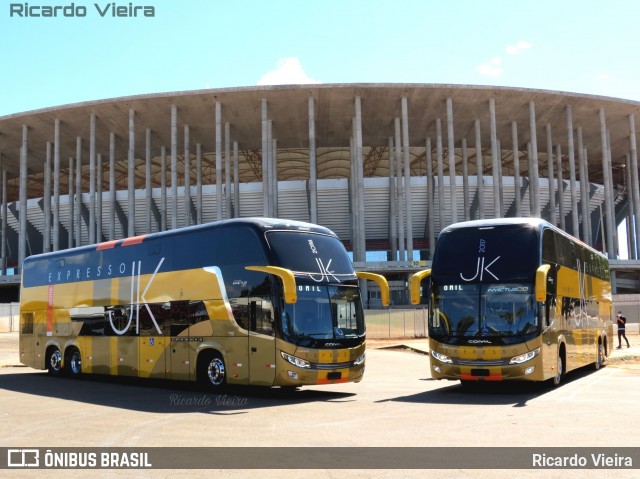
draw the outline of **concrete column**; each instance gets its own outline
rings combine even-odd
[[[426,157],[427,163],[426,167],[427,181],[427,209],[428,213],[427,228],[427,236],[429,243],[429,254],[428,259],[432,259],[435,243],[434,214],[434,186],[432,160],[432,151],[431,138],[426,138]]]
[[[226,208],[225,217],[228,219],[232,217],[231,196],[231,150],[230,127],[230,123],[225,121],[225,210]]]
[[[239,218],[240,216],[240,202],[239,179],[239,165],[238,142],[234,140],[233,144],[234,166],[234,217]]]
[[[470,220],[470,198],[469,191],[468,164],[467,143],[466,138],[463,138],[461,143],[462,151],[463,178],[463,198],[464,218],[465,222]]]
[[[51,142],[47,141],[46,144],[46,154],[44,172],[44,192],[43,199],[44,221],[43,248],[43,252],[46,253],[50,251],[51,241],[51,175],[52,147]]]
[[[275,202],[274,189],[273,162],[273,124],[271,120],[267,120],[267,152],[268,150],[267,159],[267,189],[269,209],[268,216],[273,218],[275,215],[275,207],[274,200]]]
[[[599,110],[600,127],[602,151],[602,166],[604,179],[605,199],[605,212],[604,216],[605,224],[606,249],[609,259],[616,259],[613,231],[614,225],[613,214],[613,207],[612,203],[613,197],[610,187],[611,167],[610,159],[608,153],[608,145],[605,113],[603,109]]]
[[[549,199],[550,221],[553,225],[557,225],[556,204],[556,198],[555,194],[556,188],[554,184],[554,170],[553,151],[551,127],[550,123],[547,123],[545,128],[546,130],[547,154],[547,163],[549,186]]]
[[[103,240],[103,225],[102,218],[103,202],[102,197],[103,187],[102,183],[103,175],[103,163],[102,154],[97,154],[96,157],[97,168],[96,175],[96,242],[101,243]]]
[[[491,98],[489,101],[490,119],[491,144],[492,160],[493,187],[494,199],[494,218],[500,218],[503,216],[502,211],[502,206],[500,202],[499,177],[499,169],[498,160],[497,143],[496,122],[495,99]]]
[[[505,217],[504,187],[503,189],[503,176],[502,167],[503,169],[501,141],[498,138],[496,141],[496,147],[498,162],[498,187],[500,194],[500,199],[501,217]]]
[[[268,217],[270,212],[269,195],[269,186],[268,181],[269,171],[268,167],[269,161],[268,162],[269,153],[268,130],[268,109],[267,100],[263,98],[261,101],[262,136],[262,178],[263,200],[263,216]]]
[[[167,231],[167,211],[168,207],[167,202],[166,167],[167,160],[166,153],[166,147],[162,146],[160,152],[161,157],[160,188],[160,214],[161,218],[160,225],[160,231]]]
[[[455,148],[454,141],[453,118],[452,99],[449,97],[446,102],[447,110],[447,123],[448,145],[449,171],[450,186],[449,187],[451,205],[452,223],[458,222],[457,209],[456,184],[455,161]]]
[[[440,231],[446,226],[445,215],[444,183],[443,162],[442,130],[441,125],[441,118],[436,118],[436,139],[437,161],[438,189],[439,213],[439,217]]]
[[[277,218],[279,217],[278,202],[278,187],[277,164],[277,139],[272,139],[271,144],[271,156],[270,154],[271,162],[271,175],[270,182],[272,186],[272,203],[273,207],[272,216]]]
[[[115,172],[115,133],[111,132],[110,135],[109,160],[109,240],[111,241],[115,240],[116,203],[116,195]]]
[[[608,177],[609,185],[609,190],[611,195],[610,208],[607,213],[612,223],[612,230],[614,254],[614,258],[618,258],[618,239],[617,224],[615,214],[615,190],[613,182],[612,148],[611,144],[610,131],[607,129],[607,149],[609,168],[609,173]]]
[[[388,137],[389,166],[389,231],[391,251],[391,257],[393,261],[397,261],[398,246],[397,243],[397,221],[396,200],[395,169],[394,148],[393,137]]]
[[[69,157],[68,184],[68,201],[69,209],[68,232],[68,247],[70,248],[74,247],[74,242],[75,236],[74,232],[75,214],[75,204],[74,191],[74,161],[73,157]]]
[[[481,146],[481,135],[480,122],[477,118],[474,122],[475,136],[476,163],[477,175],[477,186],[478,208],[478,219],[484,219],[484,188],[483,171],[484,167],[483,162],[483,156]]]
[[[171,229],[175,229],[178,227],[177,214],[178,205],[177,192],[178,183],[177,170],[177,107],[173,104],[171,111]]]
[[[586,158],[584,152],[582,128],[578,126],[577,130],[578,144],[579,170],[580,174],[580,210],[582,218],[582,233],[581,237],[584,242],[588,242],[589,230],[588,231],[589,225],[588,218],[590,214],[589,209],[589,183],[586,171]]]
[[[362,138],[362,122],[361,99],[358,95],[355,98],[355,146],[357,173],[357,184],[358,208],[357,225],[359,232],[359,257],[355,260],[360,261],[366,261],[366,242],[365,219],[364,196],[363,152],[362,151],[363,147]]]
[[[520,169],[519,146],[518,139],[517,122],[513,121],[511,123],[512,149],[514,168],[514,180],[515,196],[514,200],[515,208],[515,216],[518,217],[522,216],[521,203],[521,190]]]
[[[202,147],[200,143],[196,143],[196,148],[196,207],[196,213],[197,215],[196,220],[197,224],[202,224],[203,195],[202,186]]]
[[[625,181],[627,186],[628,196],[628,201],[629,207],[628,209],[626,231],[627,229],[627,240],[628,258],[633,260],[637,259],[635,231],[633,224],[635,215],[634,207],[632,199],[632,175],[630,166],[631,162],[630,153],[627,152],[625,160]]]
[[[215,137],[216,159],[216,220],[220,222],[223,218],[223,208],[222,185],[222,130],[221,107],[221,103],[216,101],[215,108]]]
[[[587,196],[588,202],[590,202],[591,196],[591,186],[589,181],[588,158],[588,153],[587,148],[584,148],[583,154],[585,163],[585,180],[588,187]],[[586,222],[588,226],[587,234],[587,238],[586,242],[593,247],[592,229],[592,225],[591,220],[592,216],[590,210],[588,216],[587,214]],[[585,219],[582,220],[585,221]]]
[[[127,236],[131,237],[135,236],[135,111],[131,108],[129,111],[129,138],[128,161],[128,222],[127,220],[128,226]]]
[[[190,158],[190,126],[185,123],[184,130],[184,199],[183,197],[184,205],[184,226],[191,226],[191,180],[190,175],[191,171]]]
[[[75,242],[76,246],[81,246],[82,218],[82,162],[81,158],[82,154],[82,137],[76,137],[76,158],[75,167],[76,171],[75,176],[75,199]]]
[[[530,101],[529,105],[531,140],[532,155],[531,160],[532,171],[530,175],[530,191],[533,195],[532,215],[538,218],[541,216],[539,185],[538,149],[537,146],[537,130],[536,126],[535,103]]]
[[[629,124],[630,154],[630,162],[632,199],[634,207],[635,222],[634,227],[634,234],[636,241],[636,250],[640,256],[640,189],[638,169],[637,141],[635,123],[635,115],[632,114],[628,116]]]
[[[410,148],[409,141],[408,118],[408,103],[407,98],[403,96],[401,101],[402,123],[402,136],[404,163],[405,187],[406,221],[407,231],[406,233],[408,262],[413,260],[413,227],[412,206],[411,183]],[[454,174],[455,176],[455,167]]]
[[[22,272],[23,262],[26,257],[27,237],[27,195],[28,157],[28,129],[27,125],[22,125],[22,140],[20,152],[20,170],[19,193],[19,235],[18,258],[18,267],[20,272]]]
[[[559,228],[566,231],[565,218],[564,203],[563,198],[564,194],[564,190],[563,173],[562,166],[561,145],[557,143],[556,148],[557,176],[558,192],[559,223]]]
[[[572,219],[572,233],[576,238],[580,238],[578,211],[578,195],[576,179],[574,144],[572,114],[571,105],[566,106],[567,122],[568,146],[568,155],[570,175],[570,190],[572,205],[571,217]]]
[[[406,247],[404,222],[405,216],[405,196],[403,168],[401,157],[401,137],[400,133],[401,129],[400,122],[400,118],[396,117],[394,121],[395,147],[396,170],[398,209],[398,224],[399,242],[398,246],[399,252],[399,261],[406,261]]]
[[[310,222],[316,224],[318,220],[317,201],[317,169],[316,146],[315,115],[315,107],[314,98],[310,96],[308,100],[309,132],[309,159],[310,163],[309,170],[309,204]]]
[[[355,117],[353,117],[351,124],[352,133],[350,139],[349,151],[350,153],[350,180],[349,184],[350,206],[351,219],[350,228],[353,257],[353,262],[358,255],[357,251],[359,246],[357,222],[356,216],[358,209],[358,197],[356,192],[357,186],[357,178],[355,154]]]
[[[57,251],[59,248],[60,222],[60,142],[60,120],[56,118],[54,121],[54,173],[53,177],[54,187],[53,216],[53,251]]]
[[[89,225],[88,232],[89,244],[96,244],[96,201],[95,194],[96,172],[96,116],[92,113],[90,116],[90,127],[89,150]]]
[[[145,213],[146,227],[146,233],[151,233],[152,203],[151,160],[151,129],[147,128],[145,131],[145,203],[146,209]]]
[[[7,190],[7,173],[6,168],[2,167],[2,222],[1,226],[2,242],[0,249],[0,255],[2,259],[2,275],[7,275],[7,229],[8,225],[7,218],[8,211]]]

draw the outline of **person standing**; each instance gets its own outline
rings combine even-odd
[[[617,349],[621,349],[621,339],[624,338],[629,349],[630,345],[625,333],[626,317],[622,315],[621,311],[618,311],[617,316],[617,320],[618,338],[619,344]]]

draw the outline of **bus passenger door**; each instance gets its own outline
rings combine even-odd
[[[275,357],[274,314],[273,307],[271,301],[261,298],[249,298],[250,319],[249,342],[249,368],[250,384],[257,385],[271,386],[274,382],[276,370]]]

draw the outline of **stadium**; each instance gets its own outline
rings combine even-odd
[[[640,102],[564,92],[502,87],[423,84],[323,84],[213,89],[133,96],[59,106],[0,117],[0,147],[2,200],[0,301],[16,301],[19,294],[20,266],[25,256],[236,217],[267,216],[318,223],[335,231],[351,253],[357,268],[382,273],[390,279],[393,306],[407,306],[406,281],[410,274],[428,265],[440,230],[451,223],[471,219],[540,216],[609,256],[615,295],[633,295],[640,292],[640,236],[634,216],[640,213],[635,117],[640,113]],[[379,294],[371,284],[367,296],[370,309],[379,305]]]

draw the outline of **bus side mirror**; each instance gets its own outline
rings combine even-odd
[[[536,271],[535,284],[535,293],[537,302],[542,302],[546,301],[547,289],[547,279],[548,273],[551,267],[548,263],[540,266]]]
[[[431,275],[431,269],[427,269],[418,272],[413,275],[410,280],[410,289],[411,303],[415,305],[420,304],[420,286],[423,279]]]
[[[282,281],[284,293],[285,304],[295,304],[297,300],[297,291],[295,278],[292,271],[284,268],[273,266],[245,266],[246,270],[262,272],[278,276]]]
[[[388,306],[390,303],[390,291],[388,283],[385,277],[381,275],[376,274],[367,272],[356,272],[357,277],[363,279],[371,280],[376,282],[380,289],[381,293],[381,299],[383,306]]]

